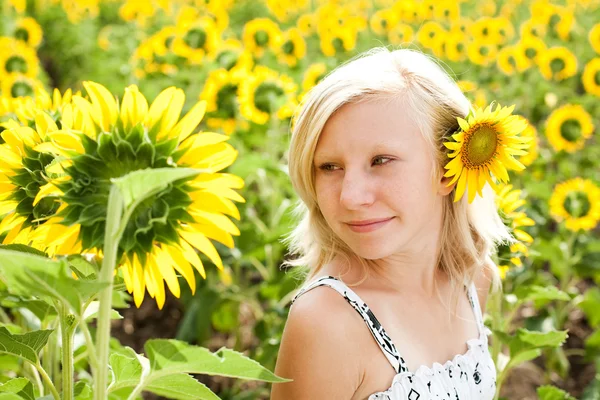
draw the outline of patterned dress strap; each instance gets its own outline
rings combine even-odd
[[[292,303],[301,295],[314,288],[320,286],[327,286],[335,290],[342,295],[345,299],[359,314],[363,319],[380,348],[394,369],[396,373],[406,372],[408,369],[404,360],[399,354],[393,342],[366,303],[352,290],[342,281],[332,276],[326,276],[318,279],[310,283],[301,289],[293,298]]]
[[[484,325],[482,312],[475,284],[473,281],[469,287],[469,300],[471,304],[477,322],[480,339],[487,341],[487,335],[492,332]]]

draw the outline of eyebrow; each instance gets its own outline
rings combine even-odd
[[[396,144],[388,142],[382,142],[375,144],[372,150],[375,153],[384,152],[387,150],[398,151],[402,150]],[[324,155],[322,151],[321,153],[316,153],[315,152],[314,159],[321,158],[325,158],[329,156],[326,154]]]

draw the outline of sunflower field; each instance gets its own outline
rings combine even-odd
[[[495,168],[497,205],[517,242],[501,248],[494,261],[502,273],[504,292],[488,298],[485,322],[491,331],[490,348],[497,370],[497,399],[600,399],[600,0],[459,0],[2,0],[0,7],[0,383],[0,399],[133,399],[142,398],[268,400],[272,383],[288,381],[273,374],[283,328],[302,273],[279,267],[290,256],[282,239],[296,223],[292,210],[297,199],[288,177],[287,157],[293,114],[308,91],[339,64],[376,46],[417,49],[436,57],[475,106],[482,110],[491,102],[514,107],[526,151],[519,152],[512,171]],[[470,180],[458,184],[473,197],[476,191]]]

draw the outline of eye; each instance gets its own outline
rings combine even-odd
[[[318,168],[323,171],[328,172],[334,172],[336,166],[332,164],[327,164],[327,163],[319,166]],[[378,163],[375,161],[380,160],[394,160],[390,157],[380,156],[376,156],[373,160],[374,165],[379,166],[386,165],[389,161],[388,162]]]

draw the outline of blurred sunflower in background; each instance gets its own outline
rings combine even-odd
[[[42,29],[35,19],[30,17],[23,17],[16,20],[13,36],[17,40],[21,41],[28,46],[33,48],[37,48],[41,43],[43,36]]]
[[[384,36],[388,35],[390,31],[394,28],[399,21],[398,16],[393,9],[382,9],[377,11],[370,17],[369,24],[372,31],[377,34]]]
[[[600,220],[600,188],[590,180],[578,177],[566,181],[556,185],[549,201],[551,215],[557,222],[561,222],[565,221],[566,228],[575,232],[582,230],[589,231],[595,228]]]
[[[279,26],[272,20],[267,18],[257,18],[246,23],[243,30],[242,39],[245,48],[252,54],[258,58],[262,57],[266,50],[270,50],[275,51],[280,46],[282,39],[282,33]]]
[[[521,257],[527,257],[529,254],[529,247],[534,241],[533,237],[523,230],[523,227],[535,225],[535,221],[528,217],[524,211],[518,209],[527,204],[520,190],[513,190],[513,185],[509,184],[501,184],[495,198],[499,213],[505,225],[509,227],[513,235],[518,241],[510,245],[508,257],[512,265],[516,267],[522,267]],[[504,280],[506,273],[510,267],[508,265],[504,265],[500,268],[501,276]]]
[[[525,36],[516,44],[517,48],[521,53],[522,58],[527,60],[529,66],[537,65],[539,63],[539,59],[542,53],[546,51],[547,47],[544,41],[538,38],[530,36]]]
[[[272,70],[265,66],[260,65],[255,67],[251,74],[241,81],[239,88],[239,97],[241,113],[244,118],[257,124],[266,124],[273,116],[282,120],[291,117],[293,111],[297,104],[296,94],[297,92],[297,84],[289,77]]]
[[[291,28],[282,34],[282,45],[275,50],[279,62],[283,63],[293,68],[297,66],[299,61],[306,56],[306,43],[301,31],[297,28]]]
[[[222,129],[226,134],[231,135],[235,130],[239,123],[243,129],[247,128],[247,123],[241,119],[238,95],[239,84],[246,76],[245,74],[237,73],[221,68],[212,71],[208,76],[203,89],[200,95],[200,100],[205,100],[207,104],[206,113],[207,111],[206,120],[207,126],[212,129]]]
[[[519,157],[518,160],[526,167],[530,165],[537,159],[539,155],[538,151],[539,145],[539,138],[535,126],[529,122],[529,120],[519,114],[517,117],[528,125],[526,127],[522,132],[520,136],[525,137],[533,138],[530,142],[530,146],[528,150],[528,153]],[[517,171],[518,174],[523,171]]]
[[[578,105],[567,104],[553,111],[548,118],[545,125],[546,136],[553,149],[557,152],[563,150],[569,153],[573,153],[583,148],[585,141],[590,138],[594,130],[594,125],[591,116],[582,106]]]
[[[31,78],[35,78],[38,76],[40,63],[35,50],[31,47],[18,40],[4,37],[0,37],[0,76],[3,76],[14,73],[23,75]]]
[[[10,98],[29,97],[33,96],[36,90],[43,88],[43,84],[38,80],[18,73],[11,73],[1,77],[0,88],[2,95]]]
[[[221,43],[214,58],[219,68],[222,68],[235,74],[238,73],[244,73],[247,71],[251,70],[254,65],[252,54],[243,48],[242,43],[236,39],[228,39]]]
[[[453,141],[443,143],[451,151],[448,155],[452,160],[445,165],[447,171],[444,176],[453,178],[447,186],[451,186],[458,181],[454,201],[460,200],[468,187],[468,203],[473,201],[477,192],[481,196],[481,190],[487,182],[498,193],[497,185],[492,179],[492,175],[504,183],[508,182],[509,178],[507,169],[521,170],[525,168],[514,156],[527,154],[526,150],[533,139],[519,136],[526,126],[524,122],[511,114],[515,106],[505,107],[498,105],[496,109],[492,111],[493,103],[484,110],[477,108],[464,119],[457,118],[461,130],[452,136]]]
[[[177,26],[177,33],[172,43],[173,52],[178,56],[186,58],[193,65],[200,65],[203,61],[204,57],[212,58],[220,43],[220,35],[214,21],[208,17],[202,17],[189,24],[184,24]]]
[[[585,66],[582,76],[582,81],[585,91],[596,96],[600,96],[600,58],[596,57],[588,62]]]
[[[135,84],[128,87],[119,106],[110,92],[103,86],[92,82],[83,82],[90,99],[73,95],[72,108],[78,124],[70,126],[63,112],[63,129],[47,128],[50,142],[42,148],[68,159],[68,164],[62,167],[62,174],[41,188],[36,200],[58,197],[62,203],[56,215],[50,218],[32,234],[35,240],[44,244],[53,256],[70,245],[85,252],[102,253],[107,202],[111,185],[110,180],[140,169],[190,167],[205,171],[194,178],[175,182],[156,195],[152,201],[146,201],[136,208],[125,230],[119,246],[118,263],[128,291],[133,294],[136,306],[140,306],[147,290],[161,309],[165,301],[165,285],[176,297],[181,294],[176,272],[180,273],[195,292],[194,267],[204,279],[207,275],[196,250],[206,255],[220,270],[224,268],[218,252],[209,239],[215,240],[230,248],[234,246],[232,235],[239,235],[239,230],[225,215],[240,219],[239,212],[232,201],[245,201],[231,189],[243,187],[244,181],[237,176],[218,172],[233,163],[238,153],[226,141],[229,136],[210,132],[193,133],[204,115],[206,102],[197,102],[184,117],[179,119],[185,98],[182,90],[171,87],[161,92],[150,106]]]
[[[405,43],[412,42],[414,35],[414,31],[410,25],[402,23],[398,23],[388,31],[387,37],[390,43],[395,44],[401,44]]]
[[[574,76],[577,72],[577,57],[569,50],[563,46],[554,46],[542,52],[538,58],[538,65],[541,75],[547,80],[553,80],[560,81]]]
[[[588,40],[591,46],[597,54],[600,54],[600,22],[596,24],[590,29],[590,30],[588,34]]]

